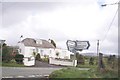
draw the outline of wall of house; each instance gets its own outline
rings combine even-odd
[[[25,66],[31,66],[35,65],[35,59],[33,53],[34,52],[36,52],[36,48],[34,47],[28,47],[26,46],[25,48],[24,61],[23,61]]]
[[[33,56],[33,52],[36,52],[36,48],[34,47],[27,47],[26,45],[25,50],[24,58],[25,57],[29,57]]]
[[[45,55],[47,57],[51,57],[54,52],[54,49],[49,49],[45,48],[47,49],[43,48],[38,48],[37,54],[38,53],[39,53],[41,57],[41,58],[45,58]]]
[[[35,58],[33,57],[24,57],[24,58],[23,62],[25,66],[31,66],[35,65]]]
[[[38,48],[38,50],[37,50],[41,57],[42,58],[46,57],[45,56],[45,55],[49,57],[56,58],[69,59],[70,59],[70,55],[71,53],[67,50],[60,49],[56,49],[48,48],[50,49],[45,48],[47,49],[43,48]],[[56,53],[60,53],[59,54],[57,57]]]
[[[20,43],[18,44],[19,48],[19,54],[23,54],[24,55],[24,59],[23,62],[25,66],[31,66],[35,65],[35,58],[33,56],[33,51],[36,51],[36,48],[34,47],[28,47],[23,45],[25,44],[22,43]]]
[[[23,43],[18,43],[19,49],[18,48],[19,54],[23,54],[24,56],[25,52],[25,47]]]
[[[55,49],[55,54],[53,55],[57,58],[68,59],[70,59],[70,54],[71,54],[68,50],[60,49]],[[59,54],[57,57],[56,53],[60,53]]]

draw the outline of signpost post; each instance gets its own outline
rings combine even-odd
[[[74,65],[75,63],[76,55],[76,51],[81,51],[89,48],[90,46],[89,41],[81,41],[75,40],[77,41],[67,40],[66,44],[69,51],[74,53]]]

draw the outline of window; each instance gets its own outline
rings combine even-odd
[[[41,56],[43,56],[43,50],[41,50]]]
[[[28,61],[31,61],[31,58],[29,56]]]
[[[35,49],[33,49],[33,52],[35,52]]]
[[[21,53],[21,49],[19,49],[20,54]]]
[[[38,48],[36,48],[36,52],[38,52]]]
[[[52,50],[50,50],[50,55],[52,52]]]
[[[36,44],[42,44],[42,40],[36,40]]]

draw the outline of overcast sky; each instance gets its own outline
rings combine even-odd
[[[10,45],[17,45],[17,43],[20,39],[20,36],[23,35],[23,38],[28,38],[43,39],[47,40],[50,38],[54,40],[59,48],[67,49],[66,48],[66,41],[69,40],[79,40],[83,41],[85,40],[90,41],[90,45],[91,45],[88,51],[96,52],[96,47],[97,41],[99,38],[100,42],[100,51],[106,53],[117,53],[118,51],[118,12],[117,14],[114,21],[110,28],[109,32],[107,33],[110,24],[117,10],[118,6],[116,5],[109,5],[105,7],[101,7],[100,5],[106,3],[108,3],[106,4],[118,2],[118,0],[81,0],[73,2],[74,1],[60,1],[60,0],[56,2],[55,1],[51,2],[50,1],[42,2],[44,1],[39,2],[35,1],[30,2],[18,2],[14,0],[12,1],[14,2],[9,2],[6,0],[6,2],[4,2],[0,3],[1,10],[2,14],[0,12],[0,17],[2,17],[2,26],[0,26],[0,39],[5,39],[7,44]],[[106,33],[107,35],[106,38],[105,37]]]

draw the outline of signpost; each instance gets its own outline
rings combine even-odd
[[[75,40],[77,41],[67,40],[66,45],[67,43],[67,47],[69,51],[74,52],[74,50],[79,51],[85,50],[89,48],[90,46],[90,45],[89,41],[81,41]]]
[[[77,50],[84,50],[89,48],[90,46],[89,41],[76,41],[76,45],[77,44],[75,48]]]
[[[66,44],[69,51],[73,52],[74,54],[74,65],[75,63],[76,55],[76,51],[80,51],[88,49],[90,46],[89,41],[81,41],[75,40],[77,41],[67,40]]]
[[[72,52],[74,52],[74,49],[76,45],[76,42],[74,41],[69,40],[66,42],[68,50]]]

